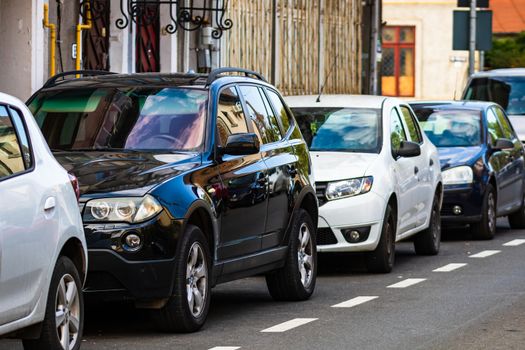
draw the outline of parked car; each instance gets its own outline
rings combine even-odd
[[[511,69],[499,69],[476,73],[469,80],[464,91],[463,96],[463,100],[474,100],[495,102],[504,108],[520,140],[525,143],[525,68],[513,68]]]
[[[366,252],[366,263],[369,270],[375,272],[390,272],[394,264],[396,242],[412,237],[417,254],[433,255],[439,253],[441,233],[440,212],[442,191],[441,178],[437,150],[420,130],[418,123],[409,106],[402,101],[392,98],[372,96],[327,95],[316,101],[317,96],[291,96],[286,99],[293,112],[310,149],[316,182],[316,189],[319,205],[318,252]]]
[[[316,281],[316,233],[318,210],[307,148],[297,125],[277,90],[256,73],[234,68],[222,68],[207,75],[187,74],[136,74],[124,75],[83,72],[81,79],[70,79],[76,72],[62,74],[52,79],[28,101],[46,140],[63,166],[78,177],[81,191],[80,204],[87,239],[90,263],[85,293],[98,295],[106,299],[132,299],[137,307],[157,309],[156,320],[161,329],[169,331],[196,331],[204,324],[210,304],[210,288],[219,283],[264,273],[270,294],[277,300],[306,300],[313,293]],[[246,76],[227,76],[232,71]]]
[[[508,219],[512,228],[525,228],[525,211],[524,194],[525,188],[524,149],[503,109],[499,105],[489,102],[419,102],[411,104],[427,136],[438,148],[444,184],[444,201],[441,214],[443,222],[450,224],[471,224],[473,236],[483,239],[493,239],[496,229],[496,217],[508,215]]]
[[[78,210],[78,183],[75,177],[70,175],[55,160],[30,112],[24,104],[16,98],[0,93],[0,191],[3,204],[0,217],[0,336],[23,338],[25,349],[79,349],[82,335],[84,311],[82,289],[87,267],[87,252],[82,223]]]

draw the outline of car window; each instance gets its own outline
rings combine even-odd
[[[493,111],[494,110],[496,114],[503,131],[504,137],[510,140],[512,140],[516,138],[516,137],[512,128],[505,114],[501,109],[497,107],[493,107]]]
[[[519,76],[494,76],[492,77],[480,77],[472,79],[464,94],[464,99],[469,100],[490,101],[495,102],[502,106],[509,115],[525,115],[525,77]]]
[[[32,157],[31,152],[28,135],[27,135],[25,126],[23,121],[21,112],[9,106],[9,109],[12,119],[17,131],[19,138],[19,143],[22,149],[23,157],[24,164],[26,169],[32,168]]]
[[[271,125],[269,118],[269,114],[261,95],[258,87],[254,86],[240,86],[240,91],[243,96],[249,117],[255,133],[259,136],[262,145],[278,141],[280,139],[280,135]]]
[[[268,115],[269,124],[272,130],[273,130],[272,134],[277,135],[279,141],[282,137],[281,129],[280,127],[274,112],[273,111],[269,101],[263,89],[259,87],[259,92],[264,103],[266,111]]]
[[[406,133],[403,127],[399,114],[395,108],[391,112],[391,122],[390,126],[391,138],[392,152],[399,150],[402,141],[407,141]]]
[[[491,144],[495,144],[496,140],[502,138],[504,138],[504,134],[502,129],[499,123],[498,122],[497,117],[493,110],[489,109],[487,112],[487,124],[489,136],[489,141]]]
[[[22,172],[26,170],[19,141],[20,141],[16,131],[15,126],[10,117],[7,108],[4,106],[0,106],[0,180],[6,177]]]
[[[281,99],[277,93],[271,90],[267,89],[267,93],[270,100],[273,105],[276,115],[280,121],[283,129],[284,133],[286,133],[290,127],[290,118],[284,104]]]
[[[240,98],[235,88],[236,87],[227,87],[221,91],[218,99],[217,114],[217,128],[218,146],[225,146],[229,135],[239,133],[247,133],[248,131],[247,125]]]
[[[407,126],[408,132],[410,136],[411,141],[418,143],[422,143],[422,138],[417,122],[412,114],[409,109],[405,106],[400,106],[401,111],[404,119]]]

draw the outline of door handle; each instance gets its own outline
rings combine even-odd
[[[419,169],[416,165],[414,168],[414,174],[418,174],[419,170]]]
[[[431,158],[429,162],[429,166],[432,167],[434,164],[434,162],[432,158]]]
[[[55,208],[56,204],[56,201],[54,197],[48,197],[45,202],[44,207],[44,211],[49,211]]]

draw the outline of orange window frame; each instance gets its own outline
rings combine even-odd
[[[415,48],[416,34],[415,26],[385,26],[384,29],[393,29],[395,33],[393,41],[385,42],[384,41],[382,45],[383,49],[393,49],[394,53],[394,66],[395,88],[395,94],[390,96],[409,97],[415,97],[415,60],[416,52]],[[413,57],[411,67],[412,72],[411,93],[409,94],[405,94],[401,93],[400,89],[401,65],[401,49],[412,49]],[[402,29],[408,29],[412,30],[413,38],[413,42],[401,42],[400,37]]]

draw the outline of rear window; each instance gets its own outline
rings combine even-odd
[[[502,106],[509,115],[525,115],[525,77],[482,77],[478,78],[473,78],[464,95],[465,100],[491,101],[497,103]]]
[[[181,88],[92,88],[39,93],[33,100],[29,106],[35,117],[49,146],[54,150],[98,150],[111,149],[134,150],[195,151],[200,149],[204,140],[208,93],[204,90]]]

